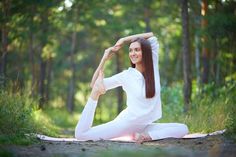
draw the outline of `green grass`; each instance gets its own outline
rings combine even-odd
[[[34,99],[30,98],[26,91],[18,92],[14,93],[6,90],[0,92],[0,127],[1,125],[0,132],[0,144],[15,144],[26,145],[34,143],[39,141],[35,138],[35,133],[39,133],[44,134],[51,135],[51,136],[59,134],[60,128],[56,125],[54,123],[51,119],[44,115],[43,111],[38,109],[38,101]]]
[[[43,125],[44,129],[39,131],[38,133],[46,134],[47,135],[57,137],[73,137],[74,135],[74,129],[77,123],[79,116],[79,114],[77,113],[70,113],[64,108],[55,108],[49,107],[42,110],[38,110],[40,111],[35,112],[35,116],[34,116],[36,121],[39,125]]]
[[[183,112],[183,105],[182,86],[178,84],[172,87],[164,87],[162,91],[163,116],[160,122],[178,122],[187,124],[191,133],[196,132],[209,133],[217,130],[221,130],[227,128],[227,132],[231,134],[236,134],[235,127],[235,119],[233,115],[236,115],[235,108],[236,110],[235,102],[236,102],[235,98],[236,92],[236,82],[231,82],[226,84],[222,87],[217,87],[213,84],[206,85],[202,91],[197,93],[195,88],[193,91],[193,96],[191,104],[191,109],[186,113]]]
[[[0,94],[0,127],[1,125],[0,134],[0,143],[7,143],[28,144],[32,140],[31,137],[25,135],[28,134],[34,133],[37,127],[34,122],[33,117],[33,113],[36,109],[36,105],[34,100],[29,98],[26,94],[16,93],[12,93],[4,91],[1,91]]]

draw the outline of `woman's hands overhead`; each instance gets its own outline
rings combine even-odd
[[[114,54],[118,51],[118,48],[117,48],[113,46],[114,47],[111,47],[107,48],[104,52],[103,58],[105,61],[111,59]]]
[[[125,42],[125,39],[124,38],[120,38],[116,43],[114,46],[118,52],[119,49],[121,49]]]

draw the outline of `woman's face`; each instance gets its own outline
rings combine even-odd
[[[141,64],[142,60],[142,51],[141,46],[139,42],[134,42],[130,44],[129,51],[129,57],[132,63],[135,64]]]

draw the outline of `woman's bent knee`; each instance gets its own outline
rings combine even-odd
[[[187,125],[183,124],[180,124],[181,130],[182,130],[184,135],[188,134],[189,133],[189,129],[188,129]]]

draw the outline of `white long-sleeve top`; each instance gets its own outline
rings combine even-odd
[[[160,91],[160,80],[158,64],[158,58],[159,44],[156,37],[151,37],[147,40],[150,42],[152,50],[153,64],[154,69],[155,85],[155,96],[151,98],[146,98],[145,85],[145,81],[143,75],[137,69],[130,67],[127,69],[123,71],[108,78],[104,78],[104,85],[106,90],[107,90],[118,87],[118,86],[122,86],[122,88],[125,92],[127,96],[127,108],[122,111],[117,117],[117,119],[122,118],[133,123],[140,124],[149,124],[156,120],[161,118],[162,114],[161,102]]]

